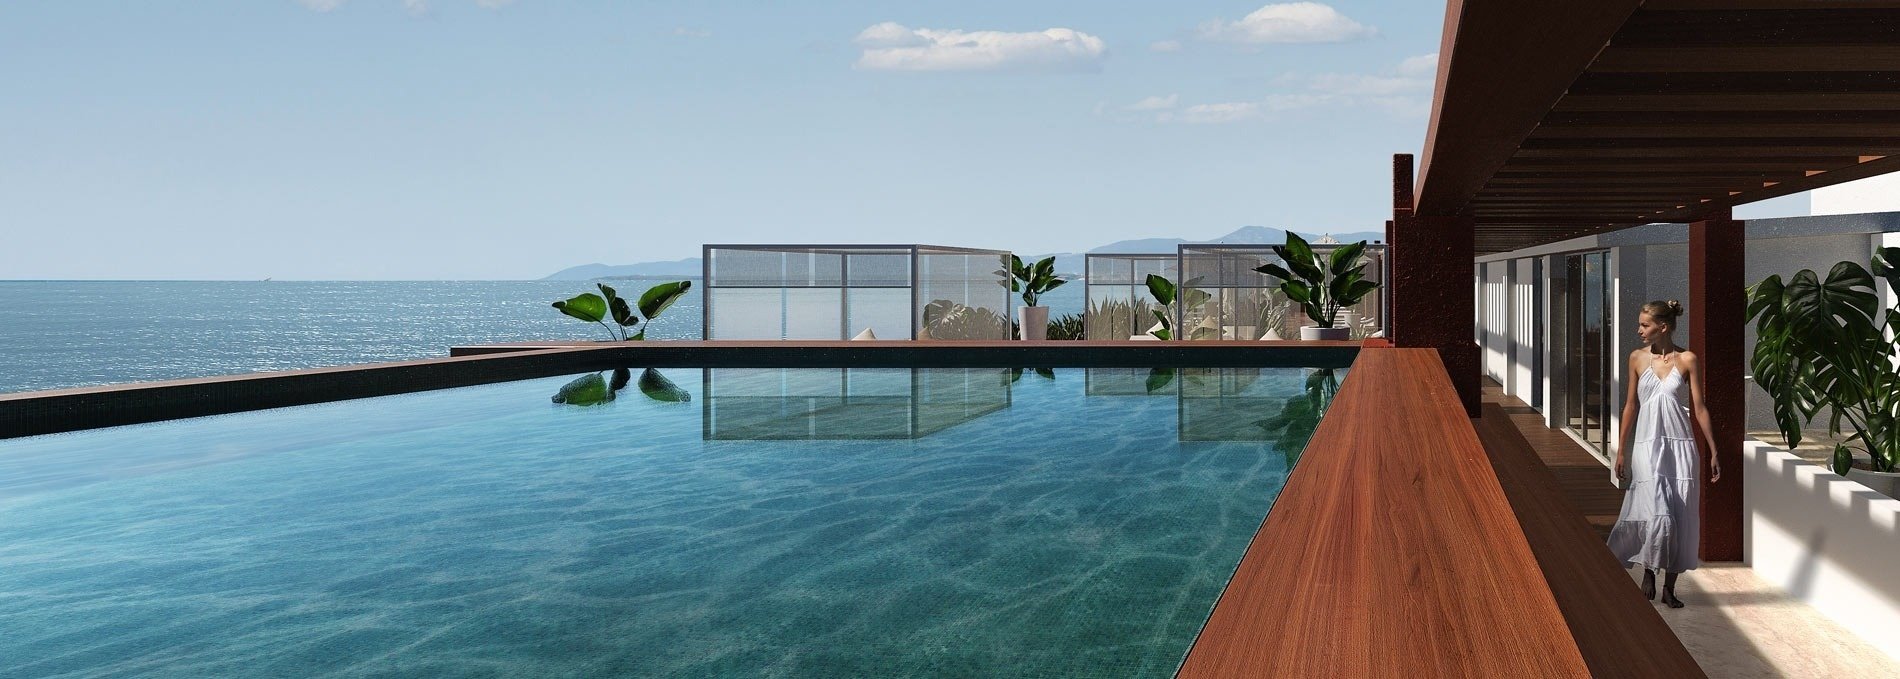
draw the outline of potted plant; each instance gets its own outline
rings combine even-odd
[[[638,315],[626,300],[618,296],[615,289],[605,284],[596,284],[601,294],[583,293],[567,300],[553,302],[552,306],[567,316],[602,325],[613,341],[644,341],[647,327],[655,317],[683,297],[691,287],[691,281],[677,281],[656,285],[647,290],[638,301]],[[637,333],[629,333],[634,326],[640,327]]]
[[[1056,276],[1054,272],[1055,257],[1051,256],[1026,266],[1019,257],[1012,255],[1010,265],[1010,291],[1020,293],[1024,305],[1018,308],[1019,338],[1025,340],[1047,340],[1048,318],[1048,308],[1037,304],[1039,296],[1065,284],[1066,280]]]
[[[1777,426],[1791,448],[1800,443],[1803,425],[1823,409],[1829,410],[1828,434],[1839,435],[1844,421],[1854,432],[1834,448],[1833,470],[1890,497],[1900,497],[1900,380],[1900,310],[1882,309],[1874,286],[1876,276],[1900,290],[1900,247],[1883,247],[1873,255],[1871,272],[1856,262],[1839,262],[1823,280],[1812,270],[1801,270],[1784,284],[1780,276],[1771,276],[1749,289],[1747,318],[1755,322],[1758,338],[1751,362],[1755,380],[1772,396]]]
[[[1349,338],[1350,328],[1334,326],[1342,308],[1351,307],[1377,288],[1378,284],[1365,279],[1363,272],[1366,265],[1360,261],[1367,244],[1365,240],[1335,248],[1328,258],[1322,259],[1303,238],[1289,231],[1285,245],[1272,246],[1286,267],[1271,263],[1256,267],[1255,271],[1281,280],[1280,291],[1299,305],[1317,325],[1301,327],[1301,340],[1344,340]]]

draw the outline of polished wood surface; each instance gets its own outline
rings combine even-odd
[[[1415,349],[1363,350],[1183,665],[1182,677],[1317,677],[1406,676],[1580,677],[1590,672],[1515,513],[1435,351]]]
[[[1644,600],[1603,540],[1619,509],[1622,493],[1609,482],[1609,470],[1565,434],[1546,428],[1536,412],[1488,382],[1482,418],[1472,420],[1502,487],[1578,648],[1594,677],[1698,677],[1704,674],[1650,601]],[[1579,503],[1592,513],[1588,522],[1579,511]],[[1536,435],[1542,445],[1534,445],[1526,435]]]
[[[1599,539],[1606,539],[1620,512],[1623,492],[1612,484],[1608,466],[1567,434],[1544,425],[1543,415],[1518,399],[1503,394],[1496,383],[1487,379],[1484,383],[1485,418],[1493,423],[1500,416],[1509,421],[1518,434],[1515,438],[1531,448],[1573,511],[1578,513]],[[1480,435],[1488,447],[1493,443],[1481,426]],[[1499,410],[1494,413],[1490,407],[1495,405]]]

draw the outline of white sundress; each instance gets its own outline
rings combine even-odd
[[[1677,572],[1694,569],[1699,565],[1699,489],[1698,470],[1700,462],[1690,417],[1689,388],[1680,371],[1672,367],[1667,377],[1657,379],[1652,369],[1645,369],[1638,382],[1637,397],[1639,402],[1635,438],[1627,457],[1631,482],[1625,493],[1621,513],[1608,538],[1608,546],[1626,568],[1638,564],[1650,569]]]

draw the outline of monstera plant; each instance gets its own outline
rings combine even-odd
[[[691,288],[691,281],[677,281],[655,285],[642,294],[637,303],[638,313],[625,299],[618,296],[615,289],[605,284],[596,284],[601,294],[583,293],[567,300],[553,302],[552,306],[563,314],[581,320],[599,324],[607,330],[613,341],[644,341],[646,331],[652,320],[684,296]]]
[[[1279,290],[1299,305],[1317,325],[1302,329],[1302,339],[1346,339],[1349,329],[1334,329],[1334,321],[1341,309],[1355,305],[1377,288],[1378,284],[1364,277],[1365,264],[1360,262],[1368,242],[1362,241],[1334,248],[1328,257],[1322,258],[1299,234],[1288,231],[1285,245],[1272,246],[1274,251],[1286,266],[1271,263],[1256,267],[1255,271],[1280,280]]]
[[[1749,289],[1747,318],[1756,324],[1758,340],[1750,363],[1756,380],[1773,398],[1776,423],[1790,447],[1800,444],[1803,425],[1823,410],[1828,411],[1828,433],[1838,436],[1845,425],[1854,432],[1835,447],[1833,461],[1836,472],[1849,474],[1856,448],[1869,457],[1872,471],[1888,474],[1900,471],[1900,374],[1895,365],[1900,359],[1900,311],[1882,307],[1875,289],[1876,276],[1900,290],[1900,247],[1882,247],[1873,255],[1871,272],[1857,262],[1841,261],[1823,279],[1811,270],[1801,270],[1785,283],[1778,275],[1769,277]]]

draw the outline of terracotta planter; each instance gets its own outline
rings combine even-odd
[[[1019,328],[1019,339],[1026,340],[1047,340],[1049,308],[1040,306],[1033,307],[1025,306],[1018,306]]]
[[[1350,332],[1346,327],[1322,328],[1315,326],[1302,326],[1301,331],[1301,340],[1306,341],[1331,340],[1348,340]]]

